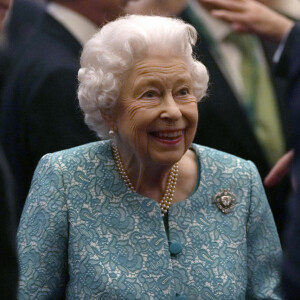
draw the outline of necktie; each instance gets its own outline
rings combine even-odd
[[[270,165],[272,165],[281,157],[285,150],[283,135],[277,106],[275,96],[268,71],[267,66],[259,61],[257,50],[259,43],[257,39],[251,35],[232,33],[227,37],[227,41],[233,44],[240,49],[241,55],[241,60],[240,69],[244,86],[242,98],[243,104],[248,116],[250,122],[258,139],[264,150]]]

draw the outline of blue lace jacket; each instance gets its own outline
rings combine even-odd
[[[279,264],[281,249],[271,212],[256,168],[251,162],[205,147],[192,145],[198,156],[199,166],[198,185],[190,197],[170,207],[168,218],[168,236],[157,202],[133,192],[127,188],[117,171],[108,141],[89,144],[44,156],[37,167],[21,220],[18,233],[18,248],[20,264],[19,299],[57,299],[66,292],[66,299],[219,299],[279,299]],[[216,196],[224,187],[237,197],[232,212],[224,213],[216,206]]]

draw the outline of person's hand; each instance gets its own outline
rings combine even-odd
[[[215,8],[211,10],[211,13],[214,17],[219,18],[232,24],[233,30],[239,32],[255,33],[268,38],[276,42],[280,42],[284,36],[288,33],[293,26],[294,22],[259,2],[252,0],[199,0],[205,4],[209,4]]]
[[[272,187],[278,184],[282,179],[288,172],[294,158],[294,150],[290,150],[290,151],[280,158],[279,160],[271,170],[264,180],[264,183],[266,187]]]

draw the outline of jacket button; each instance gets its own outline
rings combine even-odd
[[[170,253],[174,255],[175,255],[179,254],[182,250],[182,244],[178,242],[171,242],[169,246]]]

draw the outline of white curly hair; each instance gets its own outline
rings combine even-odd
[[[81,57],[81,67],[78,73],[79,84],[78,95],[80,106],[85,115],[85,122],[102,139],[107,138],[109,129],[106,125],[99,109],[104,109],[108,111],[113,108],[118,98],[120,89],[128,71],[132,68],[136,60],[150,55],[161,54],[171,55],[182,58],[187,65],[191,73],[193,80],[193,92],[198,101],[205,96],[208,84],[208,73],[204,65],[192,57],[192,48],[195,44],[197,39],[197,33],[194,27],[178,19],[156,16],[129,15],[108,23],[85,44]]]

